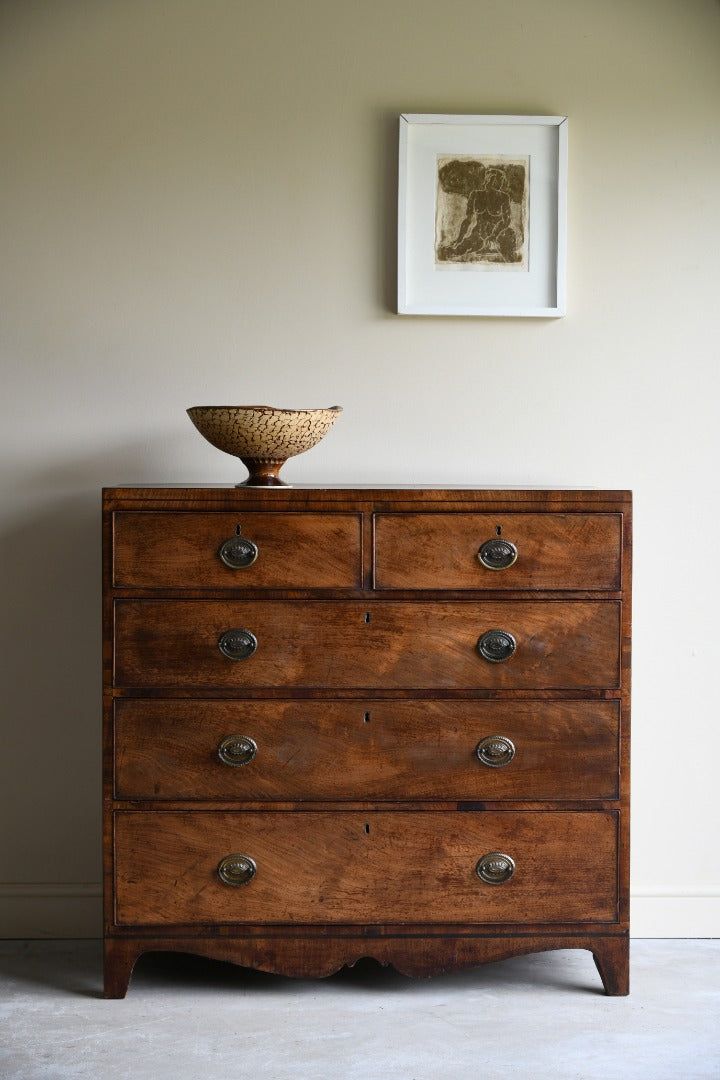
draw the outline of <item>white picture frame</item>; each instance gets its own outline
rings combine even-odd
[[[401,114],[400,119],[398,211],[398,314],[411,315],[524,317],[562,317],[566,310],[567,178],[567,116]]]

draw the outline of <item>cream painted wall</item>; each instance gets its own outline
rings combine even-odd
[[[285,468],[296,481],[413,482],[634,488],[636,499],[633,882],[636,935],[720,934],[720,846],[716,843],[717,700],[719,587],[712,537],[718,533],[718,299],[720,9],[714,0],[297,0],[153,0],[5,2],[0,10],[2,453],[2,697],[0,935],[95,934],[99,927],[99,489],[104,483],[235,481],[239,468],[199,439],[183,412],[190,404],[264,401],[291,406],[341,403],[346,411],[325,443]],[[400,317],[394,314],[396,126],[401,111],[569,114],[569,315],[556,321]]]

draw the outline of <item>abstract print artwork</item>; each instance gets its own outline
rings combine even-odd
[[[404,315],[423,315],[562,318],[566,310],[566,286],[568,121],[567,116],[471,114],[403,114],[399,125],[397,312]]]
[[[528,253],[527,244],[528,220],[529,158],[456,156],[438,155],[435,226],[435,264],[438,269],[457,269],[495,271],[528,270]]]

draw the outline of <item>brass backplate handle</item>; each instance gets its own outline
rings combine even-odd
[[[508,765],[514,758],[516,751],[515,745],[509,737],[500,735],[491,735],[481,740],[476,746],[476,755],[481,763],[492,768],[498,768]]]
[[[223,764],[234,767],[244,766],[255,758],[258,748],[256,742],[248,736],[237,734],[232,734],[222,739],[217,749],[218,757]]]
[[[477,643],[478,651],[483,658],[494,663],[506,662],[514,653],[517,645],[515,637],[507,631],[499,629],[493,629],[482,634]]]
[[[255,876],[257,869],[256,864],[252,858],[243,854],[238,853],[225,856],[218,865],[217,873],[221,881],[225,884],[236,887],[249,884]]]
[[[244,660],[252,656],[258,648],[258,640],[252,632],[245,629],[236,628],[225,631],[219,639],[218,646],[223,655],[232,660]]]
[[[483,543],[478,552],[477,557],[483,566],[491,570],[505,570],[514,564],[518,557],[518,550],[514,543],[500,538],[494,538]]]
[[[511,878],[515,871],[515,862],[509,855],[499,852],[489,852],[481,857],[476,866],[477,876],[487,884],[503,884]]]
[[[237,534],[225,540],[220,547],[218,553],[222,562],[231,569],[240,569],[250,567],[256,560],[260,551],[257,546],[252,540]]]

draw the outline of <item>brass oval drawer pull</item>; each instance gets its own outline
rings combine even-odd
[[[254,563],[258,556],[259,550],[257,546],[253,541],[241,536],[232,536],[223,542],[218,552],[220,558],[225,565],[232,569],[246,568]]]
[[[236,734],[225,736],[218,746],[217,753],[221,762],[232,767],[239,767],[247,764],[255,758],[258,748],[256,743],[251,737]]]
[[[247,630],[238,628],[225,631],[221,636],[218,642],[218,646],[223,655],[232,660],[245,660],[254,654],[258,646],[258,641],[254,634]]]
[[[229,855],[222,859],[217,868],[218,876],[223,883],[232,886],[241,886],[249,884],[257,873],[257,866],[253,859],[246,855],[237,853]]]
[[[491,570],[501,570],[506,569],[513,565],[518,557],[518,549],[512,542],[502,539],[494,538],[483,543],[478,552],[477,556],[482,565]]]
[[[514,743],[507,737],[499,735],[493,735],[485,738],[479,742],[476,748],[476,754],[481,763],[492,768],[498,768],[508,765],[514,758],[516,751]]]
[[[498,663],[508,660],[514,653],[516,649],[516,640],[512,634],[506,631],[498,629],[494,629],[486,632],[478,639],[477,648],[482,657],[491,662]]]
[[[477,876],[483,881],[489,884],[502,884],[508,881],[513,875],[515,871],[515,862],[509,855],[498,852],[490,852],[481,857],[476,866]]]

